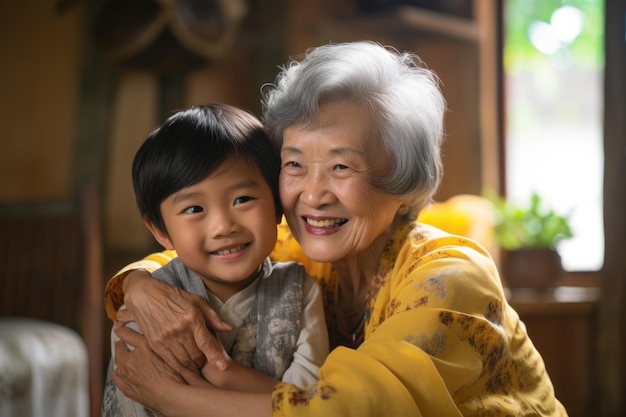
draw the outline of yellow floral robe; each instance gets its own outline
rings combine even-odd
[[[443,232],[436,228],[418,223],[409,223],[395,232],[384,250],[370,292],[364,342],[357,348],[335,347],[320,370],[320,381],[304,389],[280,382],[273,391],[273,416],[422,416],[439,417],[462,416],[567,416],[566,411],[556,398],[542,359],[529,338],[517,314],[508,304],[494,263],[485,249],[471,240]],[[271,258],[278,261],[296,260],[304,263],[308,271],[322,284],[330,334],[335,332],[332,313],[335,309],[338,286],[330,265],[312,262],[306,259],[284,223],[279,226],[279,239]],[[108,283],[106,295],[107,314],[112,318],[122,301],[121,282],[125,271],[139,267],[151,270],[166,263],[176,253],[162,252],[130,265]]]

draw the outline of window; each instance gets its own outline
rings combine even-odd
[[[507,199],[523,204],[534,190],[559,214],[569,213],[575,238],[560,243],[558,248],[565,269],[571,271],[592,271],[601,269],[604,257],[603,213],[603,140],[604,0],[545,0],[539,1],[505,0],[504,17],[505,38],[504,43],[505,150],[506,181]]]

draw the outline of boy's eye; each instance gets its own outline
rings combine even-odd
[[[243,197],[239,197],[234,200],[234,205],[237,205],[245,203],[252,200],[254,198],[247,196],[241,196]]]
[[[203,208],[200,206],[192,206],[187,208],[182,212],[190,214],[199,213],[203,212]]]

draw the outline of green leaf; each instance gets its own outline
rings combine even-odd
[[[527,206],[514,205],[492,192],[488,192],[483,195],[493,203],[496,211],[495,220],[495,239],[499,246],[508,250],[513,250],[523,248],[549,248],[554,249],[560,241],[573,237],[572,231],[569,224],[569,215],[560,215],[545,205],[540,195],[536,192],[532,193]]]

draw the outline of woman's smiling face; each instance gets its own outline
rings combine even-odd
[[[386,172],[389,163],[372,116],[364,107],[345,101],[331,101],[320,106],[319,119],[315,126],[295,125],[285,129],[281,151],[280,191],[283,208],[291,230],[308,257],[318,262],[334,262],[361,253],[371,247],[373,242],[388,232],[399,208],[403,201],[375,187],[372,180]]]

